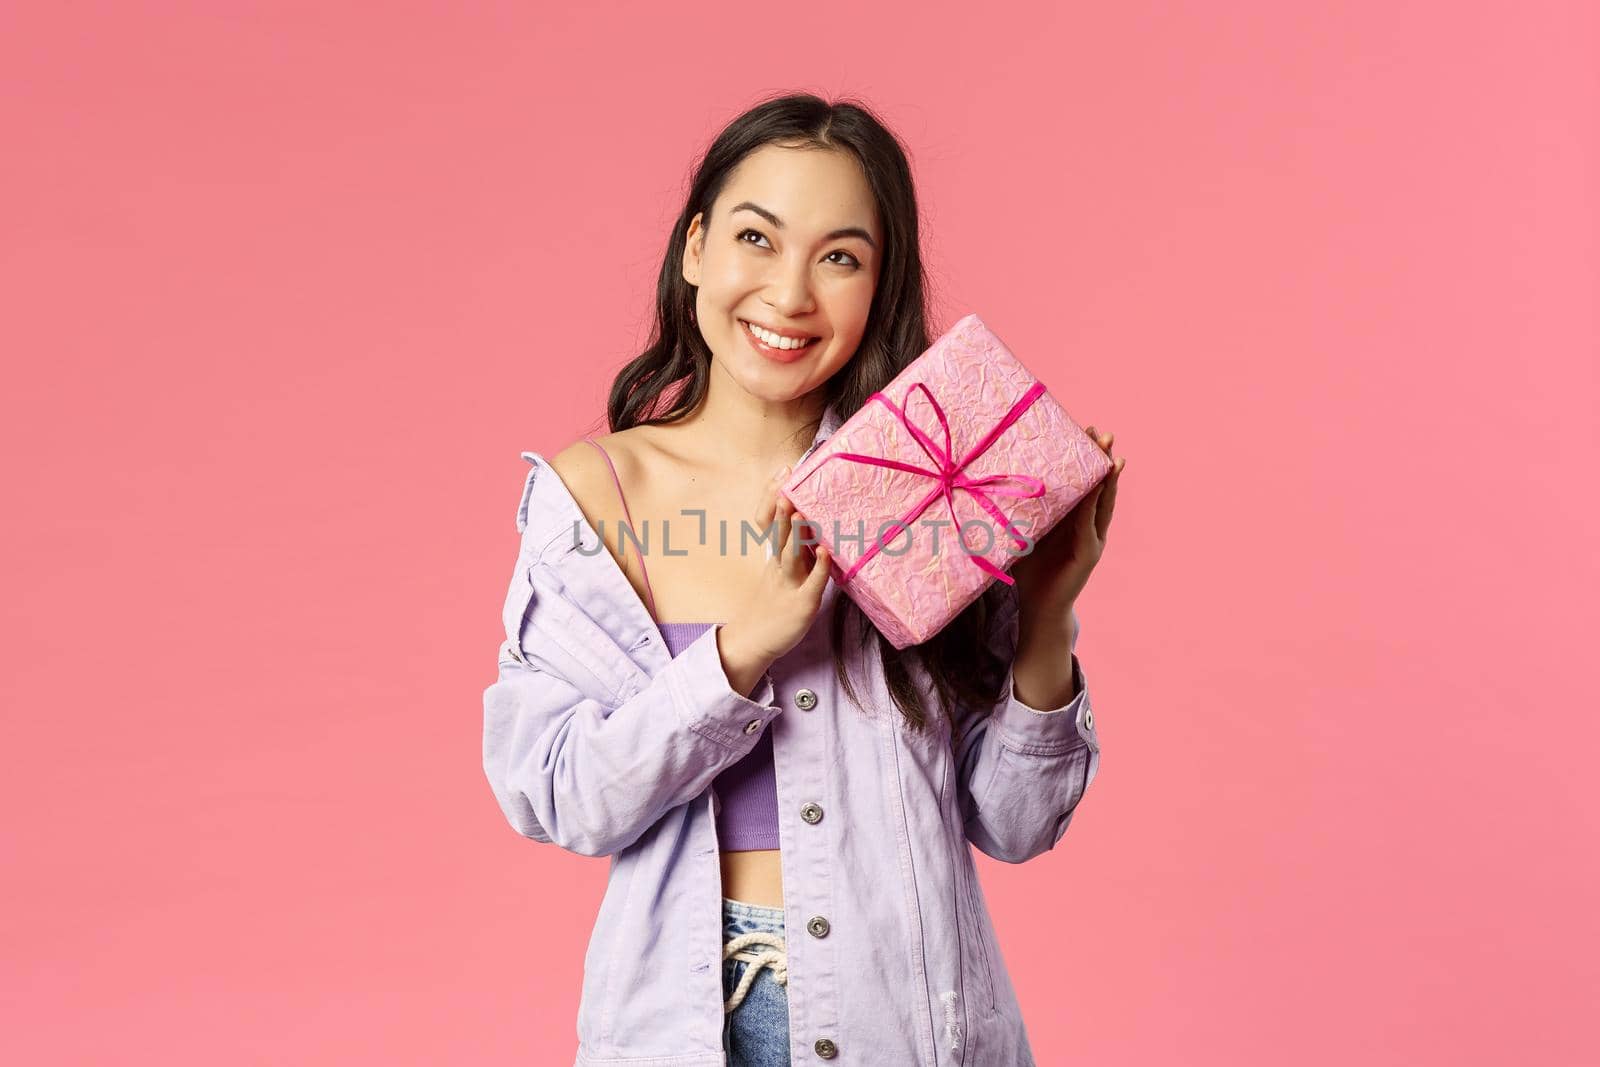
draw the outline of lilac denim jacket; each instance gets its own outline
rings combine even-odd
[[[1099,746],[1081,667],[1069,648],[1079,693],[1062,708],[1039,712],[1015,699],[1009,673],[998,705],[958,708],[954,739],[923,670],[911,668],[936,725],[920,735],[907,728],[887,692],[875,650],[849,664],[869,712],[858,709],[835,684],[826,621],[839,590],[830,580],[812,629],[792,651],[772,664],[748,699],[732,689],[721,664],[713,626],[674,659],[646,607],[544,456],[523,452],[530,466],[517,515],[520,548],[505,603],[497,679],[484,693],[483,768],[500,808],[518,834],[580,855],[611,858],[608,882],[587,950],[577,1028],[576,1067],[723,1067],[722,893],[712,780],[772,731],[779,814],[793,1064],[1021,1067],[1034,1061],[968,844],[1004,862],[1020,863],[1055,847],[1099,766]],[[1014,588],[996,581],[983,595],[996,598],[992,644],[1012,661],[1018,632]],[[811,448],[815,449],[842,421],[830,406]]]

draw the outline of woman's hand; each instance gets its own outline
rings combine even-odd
[[[1031,552],[1019,558],[1009,571],[1016,583],[1022,627],[1029,630],[1036,621],[1050,625],[1067,625],[1076,600],[1103,553],[1115,504],[1118,479],[1125,460],[1114,457],[1112,470],[1053,528],[1035,543]],[[1098,434],[1092,425],[1085,429],[1110,458],[1114,433]]]
[[[785,467],[773,475],[766,487],[756,518],[758,531],[776,530],[773,538],[763,545],[764,564],[743,605],[724,626],[718,641],[730,679],[737,684],[734,674],[756,678],[774,661],[794,648],[805,635],[817,614],[830,572],[831,553],[823,541],[817,540],[813,553],[808,553],[801,537],[812,528],[800,525],[806,520],[778,490],[790,469]]]

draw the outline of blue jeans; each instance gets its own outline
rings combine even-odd
[[[786,1067],[790,1066],[787,982],[787,961],[782,908],[760,906],[723,897],[723,977],[725,1008],[723,1043],[730,1067]],[[731,1009],[726,1005],[738,1001]]]

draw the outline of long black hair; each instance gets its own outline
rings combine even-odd
[[[908,158],[896,136],[862,103],[843,99],[832,104],[810,93],[767,98],[723,127],[694,169],[687,200],[672,229],[657,284],[656,312],[648,347],[619,371],[608,396],[607,417],[611,431],[674,422],[695,411],[708,389],[711,353],[694,319],[696,289],[683,278],[683,257],[689,223],[698,212],[704,228],[711,224],[713,206],[735,168],[747,155],[768,144],[849,152],[859,161],[874,198],[883,231],[880,269],[865,331],[854,356],[823,385],[826,401],[846,420],[932,343],[926,320],[928,283],[921,258],[918,209]],[[919,661],[944,709],[956,698],[987,706],[999,700],[1006,665],[987,652],[983,638],[995,605],[992,596],[981,596],[932,639],[903,650],[894,650],[848,596],[838,596],[829,625],[837,678],[852,701],[862,706],[841,653],[849,627],[860,644],[876,639],[887,688],[909,727],[922,730],[929,716],[910,666]]]

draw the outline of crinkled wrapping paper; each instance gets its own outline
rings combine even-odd
[[[941,484],[936,472],[954,469],[1038,382],[976,314],[968,314],[910,364],[881,393],[936,445],[932,457],[890,406],[872,399],[836,430],[784,483],[782,491],[815,527],[810,534],[833,549],[832,577],[898,649],[930,639],[999,578],[968,556],[984,559],[997,571],[1007,571],[1025,548],[965,487],[951,485],[951,504],[941,492],[905,527],[892,526]],[[1036,543],[1111,471],[1111,460],[1048,392],[1042,392],[984,451],[954,473],[975,479],[996,475],[1016,475],[978,487],[1019,533]],[[840,453],[866,454],[926,470],[926,475],[838,457]],[[928,395],[942,408],[948,424],[951,464],[939,460],[947,437]],[[848,577],[882,532],[884,546]],[[966,526],[967,548],[956,542],[957,522]],[[1032,497],[1000,494],[1037,491],[1042,481],[1043,494]]]

